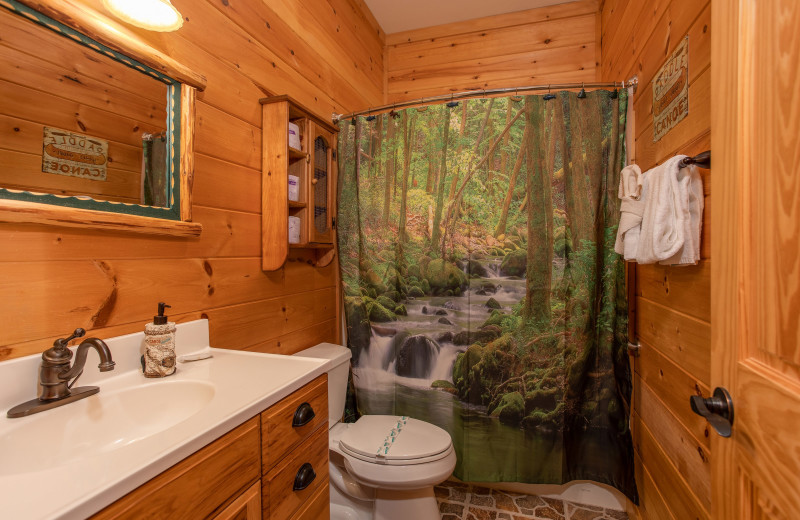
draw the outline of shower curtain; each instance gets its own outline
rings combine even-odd
[[[613,251],[618,217],[618,173],[624,164],[623,148],[627,95],[625,91],[592,91],[460,101],[340,122],[339,247],[349,347],[353,352],[352,391],[348,414],[351,421],[361,414],[403,414],[438,425],[451,433],[458,458],[454,476],[472,482],[504,481],[557,484],[581,478],[611,484],[637,502],[631,436],[628,423],[631,377],[626,351],[627,310],[623,260]]]

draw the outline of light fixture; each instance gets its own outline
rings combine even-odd
[[[169,0],[103,0],[104,6],[113,14],[125,22],[135,26],[154,31],[163,32],[175,31],[183,25],[183,19],[181,15]]]

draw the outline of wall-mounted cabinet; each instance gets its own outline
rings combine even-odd
[[[315,250],[317,266],[328,265],[335,256],[336,148],[336,127],[315,116],[287,95],[262,99],[262,269],[268,271],[279,269],[287,259],[290,248],[303,248]],[[290,200],[290,178],[297,183],[296,197]],[[300,232],[294,237],[289,236],[290,220]],[[290,127],[293,135],[290,139]]]

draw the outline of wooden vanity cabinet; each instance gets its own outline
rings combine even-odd
[[[92,520],[152,518],[157,519],[186,519],[211,518],[255,483],[260,478],[260,431],[258,418],[254,417],[149,481],[96,514]]]
[[[218,515],[213,520],[260,520],[262,512],[261,497],[261,481],[259,480],[249,488],[246,492],[241,495]]]
[[[322,518],[318,516],[303,516],[306,502],[318,500],[318,495],[323,494],[325,502],[329,502],[328,477],[328,415],[327,374],[324,374],[261,414],[262,440],[262,503],[264,520],[309,519]],[[305,463],[310,464],[316,476],[303,490],[294,490],[295,478]],[[301,421],[295,422],[296,413],[300,416]],[[307,411],[313,409],[313,418]]]
[[[91,520],[181,519],[248,520],[317,520],[329,517],[327,373],[323,375],[170,468],[94,515]],[[304,464],[309,464],[316,477],[306,480],[304,489],[295,489],[295,480]],[[296,413],[301,421],[295,421]]]

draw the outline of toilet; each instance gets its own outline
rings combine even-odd
[[[434,425],[405,416],[367,415],[350,424],[340,422],[344,410],[351,353],[348,348],[328,343],[323,343],[294,354],[298,356],[331,360],[328,371],[330,486],[332,520],[346,519],[351,520],[435,520],[440,518],[433,490],[433,486],[447,479],[455,468],[456,457],[450,436],[446,431]]]

